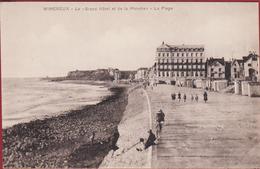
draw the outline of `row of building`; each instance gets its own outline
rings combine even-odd
[[[174,83],[179,80],[186,79],[200,79],[221,80],[225,79],[229,81],[240,80],[246,80],[257,81],[257,77],[259,77],[259,57],[256,53],[251,53],[247,56],[245,56],[240,59],[232,59],[231,61],[227,61],[223,58],[206,58],[205,53],[205,49],[203,45],[169,45],[163,42],[156,50],[155,63],[151,68],[139,68],[134,79],[143,80],[150,78],[158,82],[163,81],[169,83]]]

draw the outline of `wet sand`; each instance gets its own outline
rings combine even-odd
[[[70,111],[69,113],[41,120],[37,120],[26,123],[18,124],[12,127],[3,130],[3,160],[4,167],[46,167],[50,168],[79,167],[84,168],[82,167],[97,168],[110,150],[110,141],[113,134],[116,130],[128,102],[127,91],[125,87],[116,87],[110,89],[113,95],[109,96],[96,105],[87,106],[79,110]],[[90,138],[94,130],[96,134],[93,145]]]

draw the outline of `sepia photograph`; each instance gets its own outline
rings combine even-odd
[[[4,2],[0,2],[1,58],[1,87],[2,161],[4,168],[173,168],[237,168],[260,168],[260,68],[259,45],[259,2],[249,2]]]

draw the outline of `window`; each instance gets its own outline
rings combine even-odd
[[[221,68],[219,68],[219,72],[221,72]]]
[[[163,53],[163,56],[165,56],[165,53]]]
[[[236,72],[236,68],[234,68],[234,72]]]
[[[247,65],[251,67],[252,66],[251,63],[247,63],[249,64]]]
[[[197,56],[198,54],[199,53],[194,54]]]
[[[204,53],[200,53],[200,56],[204,55],[202,54]]]
[[[160,53],[158,53],[158,56],[160,56]]]
[[[186,53],[186,56],[188,56],[188,53]]]
[[[193,53],[191,53],[191,56],[193,56]]]
[[[179,56],[179,53],[177,53],[177,56]]]
[[[203,61],[201,58],[200,60],[201,64]]]
[[[187,67],[187,65],[183,65],[183,68],[186,69]]]
[[[202,68],[200,67],[202,66],[198,65],[198,69]]]
[[[211,72],[215,71],[213,70],[215,69],[211,68]]]
[[[182,56],[184,56],[184,53],[182,53]]]

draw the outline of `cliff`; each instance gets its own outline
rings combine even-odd
[[[90,80],[101,81],[114,80],[114,76],[112,74],[111,75],[107,69],[98,69],[96,70],[79,71],[79,70],[74,71],[70,71],[67,75],[66,79],[73,80]]]

